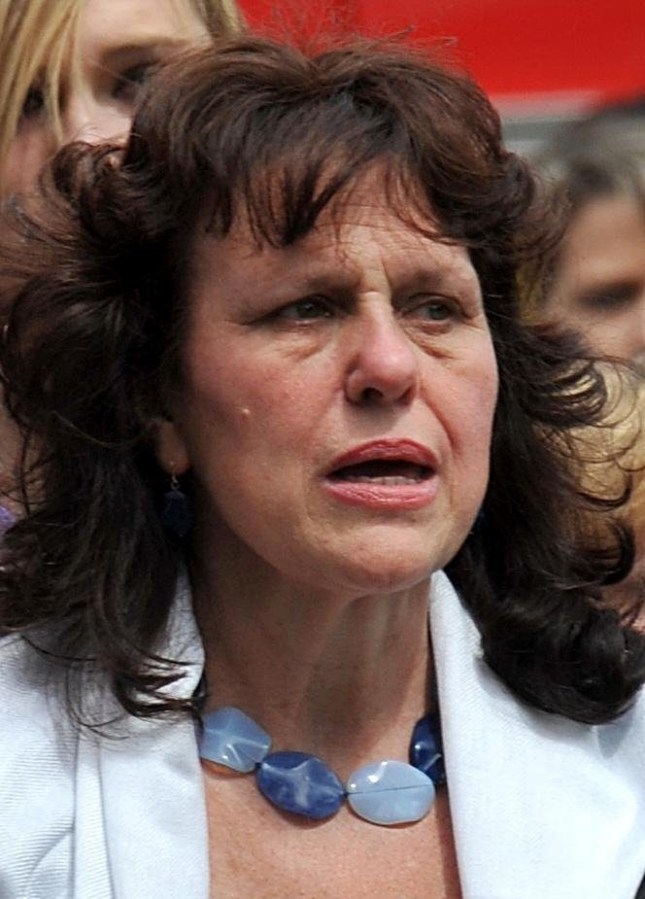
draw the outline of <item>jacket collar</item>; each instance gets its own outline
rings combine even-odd
[[[583,725],[529,708],[516,699],[481,659],[479,633],[444,574],[434,575],[430,606],[431,629],[437,674],[451,814],[464,899],[569,899],[580,896],[589,899],[633,899],[645,869],[645,806],[642,799],[645,782],[645,711],[643,698],[617,722],[600,726]]]

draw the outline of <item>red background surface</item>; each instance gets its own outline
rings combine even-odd
[[[411,25],[422,39],[454,38],[454,54],[493,97],[501,101],[527,99],[536,103],[570,94],[590,103],[629,97],[645,91],[645,0],[471,0],[302,0],[296,5],[293,0],[240,0],[251,26],[274,26],[278,21],[297,22],[302,30],[313,31],[332,16],[343,27],[375,34],[399,31]]]

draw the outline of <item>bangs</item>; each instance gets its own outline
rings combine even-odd
[[[322,211],[351,193],[351,189],[368,171],[378,167],[383,174],[383,191],[398,214],[433,232],[437,231],[428,221],[433,202],[423,189],[423,178],[417,162],[420,154],[405,125],[390,104],[362,98],[360,87],[334,84],[320,87],[312,97],[295,90],[292,97],[277,99],[270,91],[261,103],[256,95],[251,98],[241,97],[237,115],[218,116],[206,110],[198,132],[200,179],[207,188],[206,218],[208,231],[217,237],[225,237],[237,222],[244,221],[256,240],[278,247],[290,245],[313,229]]]
[[[246,226],[257,241],[277,247],[288,246],[312,230],[324,209],[341,209],[353,186],[377,167],[382,176],[382,195],[401,219],[426,235],[487,252],[494,241],[494,256],[514,255],[522,240],[514,224],[531,202],[531,187],[500,143],[499,118],[473,83],[465,77],[451,73],[432,60],[388,44],[360,43],[350,49],[332,49],[310,58],[294,48],[250,38],[218,46],[208,54],[197,51],[165,66],[144,90],[121,172],[132,181],[133,196],[144,190],[154,202],[156,218],[184,233],[199,221],[215,238],[225,238],[238,223]]]
[[[205,232],[221,240],[242,225],[259,247],[264,244],[277,248],[289,246],[308,234],[315,228],[321,215],[327,211],[334,227],[339,228],[344,220],[345,209],[362,183],[377,171],[379,188],[374,197],[375,201],[383,199],[394,214],[405,224],[433,240],[449,240],[420,186],[395,157],[371,159],[359,166],[348,154],[342,159],[308,159],[303,163],[302,157],[282,161],[281,165],[249,172],[245,171],[244,184],[233,187],[222,202],[223,196],[212,196],[206,207],[206,221]]]
[[[206,138],[202,177],[209,186],[206,208],[207,231],[220,238],[227,236],[235,225],[244,222],[258,242],[280,247],[290,245],[311,231],[323,211],[332,205],[334,218],[351,196],[354,187],[371,171],[378,168],[386,201],[400,218],[433,238],[442,230],[416,162],[416,152],[409,133],[387,107],[361,103],[355,93],[342,90],[332,95],[289,103],[268,103],[259,109],[257,103],[250,116],[216,123]]]

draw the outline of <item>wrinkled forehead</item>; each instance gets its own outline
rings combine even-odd
[[[387,209],[392,219],[397,219],[411,229],[434,240],[443,240],[446,236],[443,225],[432,208],[430,199],[423,185],[396,159],[383,157],[356,171],[347,161],[341,158],[314,170],[309,166],[304,172],[296,157],[292,165],[288,159],[278,166],[259,167],[244,184],[231,194],[230,203],[224,209],[213,193],[201,209],[197,230],[198,234],[219,238],[232,237],[254,242],[259,246],[286,247],[323,228],[338,239],[348,223],[369,223],[372,213],[378,213],[382,227],[386,227],[381,213]]]
[[[400,182],[393,181],[389,190],[387,174],[381,166],[374,166],[333,196],[311,221],[311,226],[295,240],[287,243],[268,239],[251,225],[246,209],[242,205],[227,234],[215,236],[205,213],[191,244],[188,263],[187,296],[192,295],[196,285],[208,286],[209,291],[217,281],[236,284],[240,297],[250,284],[267,288],[267,278],[273,286],[284,283],[307,285],[307,289],[340,288],[341,283],[347,291],[358,286],[369,271],[386,273],[392,283],[448,285],[479,295],[479,281],[465,248],[445,238],[434,214],[414,190],[410,195]]]

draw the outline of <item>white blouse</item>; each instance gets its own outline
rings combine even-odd
[[[614,724],[588,727],[530,709],[517,702],[481,660],[478,632],[444,574],[434,575],[430,598],[431,631],[436,664],[452,821],[464,899],[633,899],[645,869],[645,697]],[[121,738],[99,738],[67,725],[58,697],[45,689],[42,669],[21,637],[0,639],[0,898],[14,899],[206,899],[208,895],[207,825],[203,782],[192,723],[129,719]],[[203,651],[192,613],[188,588],[180,587],[171,622],[172,637],[164,652],[187,661],[180,692],[191,695],[203,669]]]

